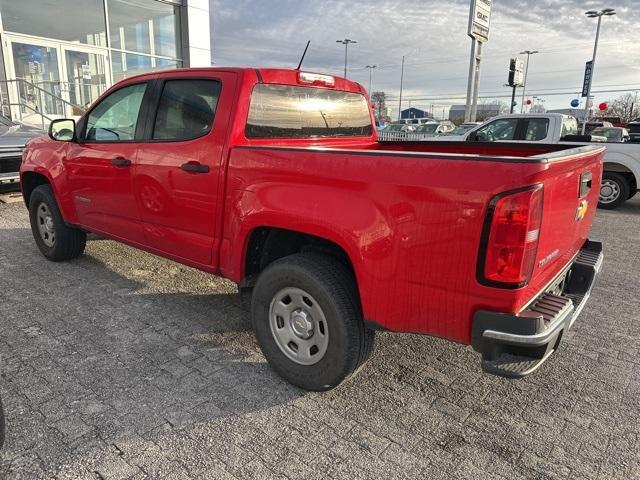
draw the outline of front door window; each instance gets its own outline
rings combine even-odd
[[[135,139],[140,109],[147,83],[140,83],[121,88],[110,94],[95,107],[90,113],[87,120],[85,140],[106,142],[129,141]]]

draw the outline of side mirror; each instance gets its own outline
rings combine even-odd
[[[56,141],[71,142],[76,139],[76,127],[74,119],[54,119],[50,124],[48,133],[50,138]]]

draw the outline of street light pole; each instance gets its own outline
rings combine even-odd
[[[369,69],[369,87],[368,92],[370,97],[372,93],[372,73],[373,69],[377,68],[377,65],[366,65],[365,68]]]
[[[352,44],[359,43],[355,40],[353,40],[346,38],[343,40],[336,40],[336,43],[339,43],[344,44],[345,48],[345,52],[344,73],[344,78],[347,78],[348,53],[348,45],[354,43]]]
[[[593,53],[591,69],[591,79],[588,83],[584,116],[581,135],[585,135],[586,129],[586,125],[589,119],[589,105],[592,81],[595,68],[596,57],[600,32],[602,17],[615,15],[616,13],[614,9],[607,8],[599,11],[595,11],[591,10],[584,13],[590,18],[598,18],[596,34]]]
[[[524,111],[524,106],[526,91],[526,87],[528,72],[530,56],[539,52],[534,50],[534,51],[527,50],[519,53],[522,55],[526,54],[527,56],[527,60],[526,64],[524,81],[523,88],[521,107],[521,113],[525,112]]]
[[[405,60],[405,56],[404,55],[402,56],[401,73],[400,91],[399,98],[399,109],[398,120],[400,120],[401,119],[402,103],[403,83],[404,67]]]

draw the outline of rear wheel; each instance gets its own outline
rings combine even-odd
[[[614,172],[604,172],[600,189],[600,191],[598,207],[605,209],[616,209],[629,198],[630,192],[630,185],[627,179],[624,175]]]
[[[42,185],[34,189],[29,199],[29,213],[32,232],[36,243],[43,255],[50,260],[55,261],[69,260],[77,257],[83,253],[86,242],[86,233],[81,230],[67,226],[62,217],[50,185]]]
[[[288,256],[272,263],[262,272],[253,291],[252,308],[252,321],[258,342],[268,362],[277,373],[289,382],[306,390],[322,391],[334,388],[356,371],[369,358],[374,342],[374,332],[364,326],[354,277],[350,271],[338,261],[326,255],[305,253]]]

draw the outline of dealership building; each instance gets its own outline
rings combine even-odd
[[[139,73],[168,68],[209,66],[211,62],[209,0],[0,0],[0,36],[2,45],[0,61],[0,102],[3,115],[23,122],[43,125],[53,118],[64,116],[77,116],[105,90],[119,80]]]

